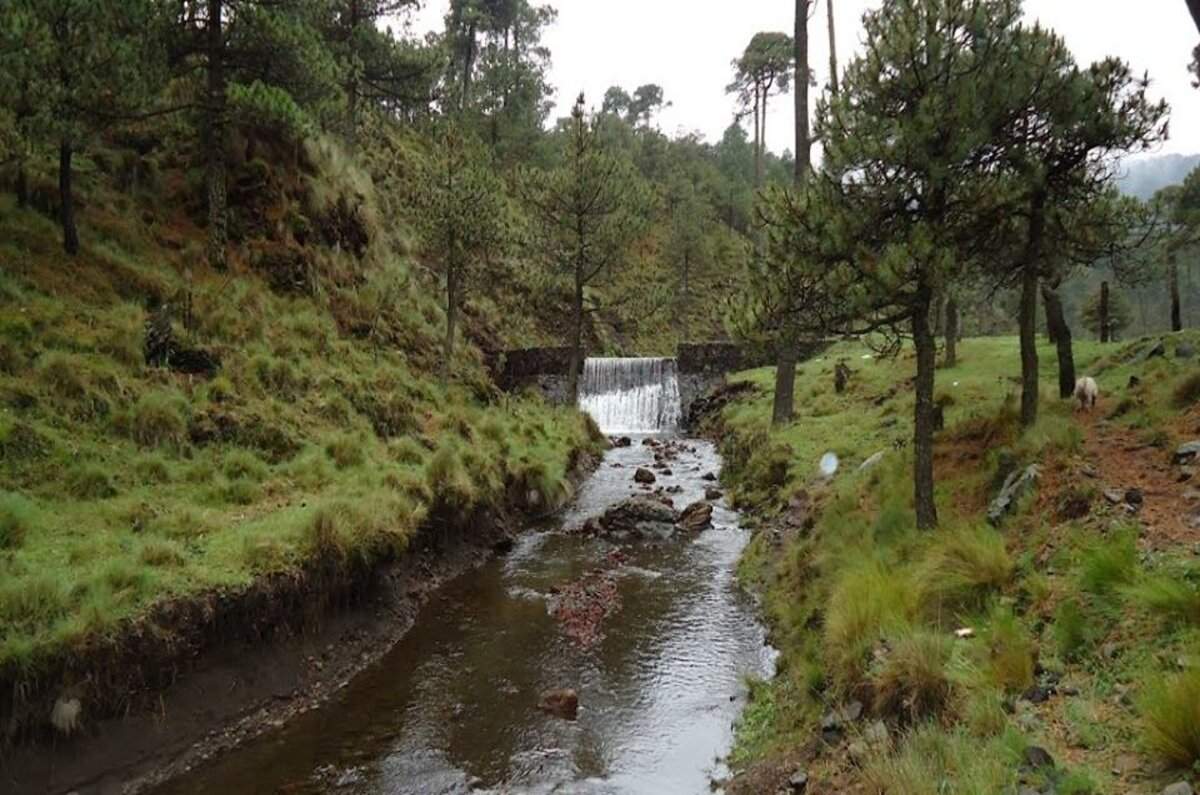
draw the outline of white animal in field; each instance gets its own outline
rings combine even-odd
[[[1089,410],[1094,409],[1099,395],[1099,390],[1096,381],[1090,377],[1084,377],[1077,380],[1074,392],[1074,396],[1078,403],[1078,410]]]

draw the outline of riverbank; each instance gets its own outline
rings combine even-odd
[[[797,379],[797,422],[781,430],[769,429],[771,370],[744,374],[753,387],[722,410],[717,430],[727,462],[725,480],[736,503],[752,512],[760,527],[742,563],[741,577],[760,592],[781,662],[777,678],[754,686],[752,702],[740,720],[731,792],[1001,793],[1028,786],[1033,791],[1156,794],[1187,777],[1188,760],[1200,755],[1194,731],[1200,612],[1195,584],[1196,504],[1191,468],[1172,463],[1173,451],[1198,431],[1194,335],[1167,337],[1160,356],[1152,340],[1117,346],[1077,345],[1080,373],[1096,376],[1103,394],[1098,412],[1082,416],[1057,399],[1051,349],[1043,348],[1043,419],[1022,434],[1015,413],[1016,340],[967,340],[958,367],[939,370],[937,397],[947,421],[937,440],[938,505],[943,527],[931,535],[916,532],[911,507],[911,459],[904,447],[911,434],[911,358],[877,361],[863,348],[846,344],[803,366]],[[1036,483],[993,528],[985,517],[1004,480],[1037,465]],[[845,395],[835,395],[833,367],[840,360],[853,370]],[[826,452],[836,452],[841,464],[833,478],[821,477],[817,463]]]
[[[355,625],[362,638],[330,635],[335,659],[325,660],[304,640],[337,625],[337,608],[367,609],[382,597],[388,622],[409,609],[387,597],[389,576],[425,589],[421,576],[405,574],[436,537],[442,550],[460,536],[464,550],[488,549],[505,516],[550,514],[572,498],[572,472],[604,445],[593,424],[577,412],[497,390],[478,342],[497,342],[487,313],[468,311],[448,380],[439,356],[443,319],[436,279],[413,259],[402,222],[380,223],[389,196],[332,142],[315,140],[301,152],[264,152],[264,160],[233,163],[232,181],[254,172],[261,181],[240,247],[222,272],[205,266],[202,231],[191,218],[179,162],[163,152],[161,183],[154,191],[129,193],[86,160],[81,254],[66,265],[52,219],[0,197],[0,636],[0,789],[31,791],[15,772],[23,754],[61,763],[107,733],[132,739],[129,756],[99,750],[80,766],[81,780],[100,775],[110,761],[151,759],[161,744],[176,750],[264,699],[289,702],[291,691],[345,678],[388,637]],[[304,246],[261,218],[267,214],[313,225]],[[238,667],[247,650],[278,643],[283,651],[267,665]],[[217,671],[215,688],[187,684],[210,665]],[[172,712],[168,689],[193,692]],[[197,705],[198,718],[176,721],[186,704]],[[331,675],[313,679],[311,656]],[[127,732],[112,719],[137,716]]]

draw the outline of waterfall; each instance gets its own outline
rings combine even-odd
[[[681,406],[675,359],[665,358],[588,358],[585,363],[580,392],[580,409],[590,414],[604,433],[651,433],[674,430],[681,419]]]

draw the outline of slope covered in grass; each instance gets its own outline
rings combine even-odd
[[[36,209],[19,210],[8,197],[0,198],[0,669],[9,679],[35,674],[51,659],[113,634],[157,603],[216,589],[235,591],[268,574],[293,571],[316,560],[369,560],[403,550],[420,527],[463,527],[505,507],[545,512],[567,499],[574,462],[597,444],[595,428],[576,413],[498,394],[474,345],[461,345],[447,385],[438,376],[442,316],[436,282],[411,259],[392,172],[353,160],[333,144],[317,141],[288,154],[259,141],[258,155],[234,160],[236,250],[228,273],[205,267],[192,170],[167,146],[147,166],[153,177],[131,188],[107,172],[103,152],[80,163],[84,251],[74,260],[62,255],[56,225]],[[165,317],[178,346],[207,352],[221,361],[214,376],[189,374],[145,362],[146,323]]]
[[[996,793],[1055,784],[1057,792],[1157,793],[1197,761],[1195,667],[1200,660],[1200,614],[1195,613],[1198,576],[1190,471],[1171,464],[1174,447],[1196,431],[1197,408],[1190,400],[1195,361],[1173,356],[1176,346],[1195,342],[1195,333],[1167,337],[1166,356],[1142,360],[1148,341],[1112,346],[1076,345],[1081,374],[1095,375],[1104,395],[1096,414],[1074,414],[1070,402],[1058,401],[1052,348],[1042,347],[1043,417],[1024,433],[1017,424],[1017,341],[1003,338],[965,341],[960,366],[939,371],[937,395],[947,419],[936,445],[937,498],[942,525],[935,533],[917,532],[912,509],[911,457],[904,445],[911,433],[911,358],[876,361],[859,345],[844,343],[802,369],[797,382],[798,416],[786,429],[769,429],[771,371],[747,372],[755,392],[726,408],[722,419],[729,485],[762,524],[742,565],[743,577],[761,591],[781,656],[779,677],[757,686],[740,728],[734,760],[743,772],[735,792],[773,791],[800,767],[811,774],[810,792],[842,792],[858,785],[877,793]],[[1042,467],[1038,487],[998,529],[988,525],[984,512],[1007,473],[1035,463]],[[821,734],[822,720],[854,701],[864,705],[865,717]],[[856,370],[845,396],[834,394],[832,366],[842,359]],[[842,468],[831,480],[819,476],[818,461],[829,450],[840,455]],[[1144,493],[1138,511],[1104,498],[1136,488]],[[1056,767],[1033,769],[1029,748],[1048,749]],[[862,472],[858,465],[881,450],[882,461]]]

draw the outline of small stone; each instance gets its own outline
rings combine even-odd
[[[1103,493],[1105,500],[1112,505],[1120,505],[1124,500],[1124,495],[1119,489],[1106,489]]]
[[[1036,771],[1048,768],[1052,769],[1056,766],[1053,758],[1047,750],[1038,746],[1029,746],[1025,751],[1023,757],[1024,763],[1027,767]]]
[[[721,490],[714,487],[708,487],[705,491],[705,500],[714,501],[722,499],[725,496]]]
[[[1144,494],[1142,490],[1138,488],[1131,488],[1126,491],[1124,497],[1124,502],[1132,506],[1141,506],[1144,501]]]
[[[1100,474],[1097,468],[1093,465],[1089,463],[1080,468],[1080,474],[1091,479],[1095,479],[1099,478]]]
[[[541,696],[538,703],[538,709],[554,716],[568,720],[575,720],[578,712],[579,701],[577,692],[573,689],[565,688],[546,691]]]
[[[842,711],[843,720],[848,723],[856,722],[863,715],[864,708],[863,702],[855,700],[846,705]]]
[[[657,478],[650,470],[639,467],[636,471],[634,477],[635,482],[643,484],[652,484],[656,482]]]
[[[969,639],[975,636],[975,631],[971,628],[962,628],[955,631],[955,636],[959,639]]]
[[[788,780],[788,786],[792,795],[801,795],[807,791],[809,780],[807,773],[803,771],[797,771],[790,776]]]
[[[717,479],[716,475],[712,472],[708,472],[703,475],[701,479],[708,482],[715,482]]]
[[[1052,688],[1035,686],[1023,693],[1022,698],[1031,703],[1037,704],[1044,703],[1050,699],[1055,691]]]
[[[1181,781],[1170,785],[1162,791],[1162,795],[1195,795],[1193,788],[1187,781]]]
[[[699,532],[712,526],[713,506],[702,501],[693,504],[684,509],[679,518],[678,523],[683,529],[693,532]]]
[[[631,437],[626,436],[613,439],[613,446],[619,448],[627,448],[632,446],[632,442]]]
[[[1200,454],[1200,441],[1190,441],[1179,446],[1174,453],[1173,458],[1173,462],[1177,465],[1184,465],[1192,463]]]
[[[860,466],[858,470],[860,473],[868,471],[876,467],[880,463],[881,463],[887,451],[880,451],[866,459]]]

